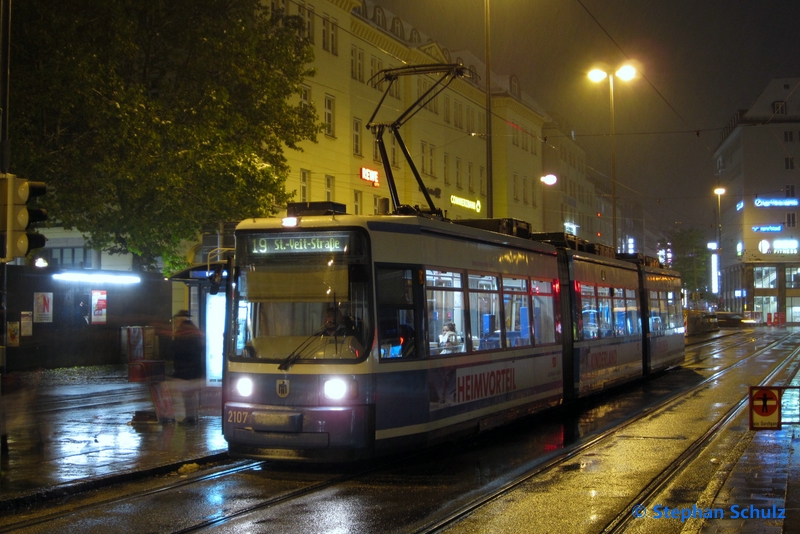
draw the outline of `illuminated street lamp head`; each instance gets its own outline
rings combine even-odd
[[[720,187],[719,187],[715,189],[714,192],[717,195],[721,195],[725,193],[726,191],[724,188]]]
[[[551,186],[549,185],[554,185],[557,181],[557,177],[553,174],[549,174],[541,177],[541,181],[546,185]]]
[[[588,74],[589,79],[596,83],[601,81],[605,79],[608,75],[606,72],[600,69],[592,69]]]
[[[636,69],[630,65],[624,65],[616,72],[616,76],[620,79],[624,81],[629,81],[635,77],[637,73]]]

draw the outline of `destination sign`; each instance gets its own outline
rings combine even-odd
[[[248,238],[248,249],[251,254],[295,254],[312,253],[343,252],[348,248],[350,235],[344,234],[326,234],[322,235],[304,234],[291,236],[284,235],[266,236],[253,236]]]

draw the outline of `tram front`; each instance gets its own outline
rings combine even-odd
[[[368,237],[366,231],[355,226],[343,227],[341,217],[304,217],[302,228],[284,228],[278,219],[251,220],[241,223],[236,230],[236,265],[237,281],[233,293],[232,314],[223,381],[223,432],[233,456],[279,459],[338,460],[355,459],[370,455],[374,439],[374,417],[372,383],[366,364],[373,340],[373,312]]]

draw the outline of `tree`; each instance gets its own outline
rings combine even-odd
[[[710,278],[710,252],[707,247],[704,232],[694,227],[687,230],[679,230],[669,236],[668,241],[671,246],[673,257],[672,268],[680,272],[684,289],[690,292],[707,291]]]
[[[142,268],[152,268],[160,256],[172,269],[180,265],[180,241],[197,239],[202,225],[272,214],[289,199],[283,187],[289,170],[282,152],[320,132],[314,109],[289,100],[300,91],[303,78],[314,75],[308,66],[314,51],[302,36],[303,20],[276,13],[272,17],[259,0],[32,0],[14,3],[12,38],[10,128],[12,143],[11,169],[17,174],[49,183],[46,206],[59,225],[81,231],[92,247],[115,253],[131,253]]]

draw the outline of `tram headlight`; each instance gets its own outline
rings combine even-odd
[[[244,397],[248,397],[252,394],[253,390],[253,384],[252,379],[245,377],[239,379],[236,383],[236,390],[238,394]]]
[[[332,400],[353,399],[357,397],[358,393],[357,382],[337,377],[326,380],[323,385],[323,394],[326,399]]]

